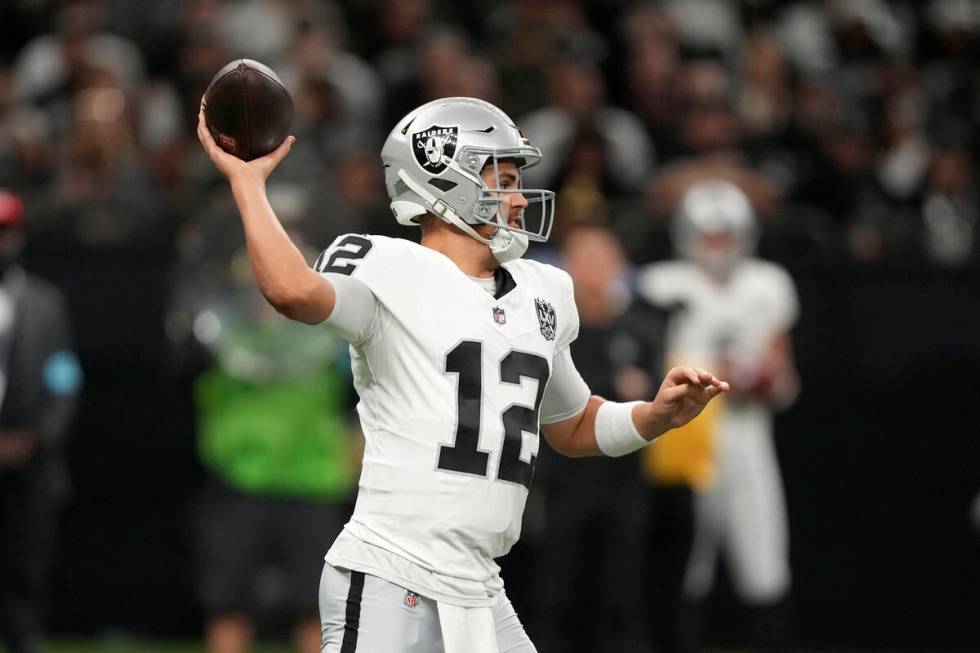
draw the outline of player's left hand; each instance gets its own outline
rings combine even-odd
[[[730,387],[728,383],[719,379],[712,374],[699,368],[675,367],[668,372],[654,400],[643,406],[644,410],[639,413],[638,428],[642,435],[651,439],[669,430],[683,425],[694,419],[715,396],[729,391]]]

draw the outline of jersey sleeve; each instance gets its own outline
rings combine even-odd
[[[545,424],[556,423],[574,416],[584,409],[591,395],[591,391],[575,366],[569,348],[565,347],[556,354],[553,364],[552,374],[543,396],[540,412],[540,423]]]
[[[788,332],[799,318],[800,306],[796,288],[791,276],[784,269],[777,267],[772,267],[772,276],[771,291],[773,295],[773,314],[774,327]]]
[[[676,267],[670,262],[653,263],[643,268],[637,278],[637,292],[649,304],[668,310],[680,300],[676,289],[681,286]]]
[[[331,283],[334,289],[335,301],[333,310],[325,323],[340,336],[355,346],[367,344],[380,331],[382,320],[381,305],[369,287],[354,275],[360,263],[372,248],[373,244],[368,237],[351,234],[338,237],[319,257],[312,267]]]
[[[574,287],[571,277],[566,273],[562,272],[560,277],[565,299],[560,310],[560,314],[562,323],[558,330],[556,346],[556,354],[567,348],[577,339],[580,325],[580,321],[574,297]]]
[[[540,422],[546,424],[558,422],[573,416],[583,410],[591,395],[591,391],[575,366],[571,355],[570,346],[578,336],[580,322],[574,298],[573,285],[570,277],[562,272],[561,281],[566,299],[559,312],[563,323],[557,335],[555,353],[552,366],[552,375],[542,400]]]

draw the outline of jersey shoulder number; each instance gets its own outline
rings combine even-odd
[[[337,273],[350,276],[357,268],[357,267],[373,248],[374,244],[369,235],[347,234],[339,237],[326,249],[321,253],[313,265],[313,269],[320,273]]]

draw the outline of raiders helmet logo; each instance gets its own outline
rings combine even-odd
[[[549,341],[554,340],[556,334],[557,324],[556,314],[554,308],[549,302],[535,298],[535,305],[536,311],[541,333],[545,339]]]
[[[423,169],[432,174],[440,174],[446,167],[442,160],[444,155],[452,159],[456,150],[458,126],[446,127],[434,125],[426,129],[412,134],[412,147],[416,160]]]

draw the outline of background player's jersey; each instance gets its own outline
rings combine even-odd
[[[718,283],[696,264],[686,261],[675,261],[653,264],[644,269],[639,279],[640,293],[653,303],[673,309],[667,345],[671,356],[691,361],[686,364],[713,365],[723,356],[737,363],[740,359],[754,360],[764,353],[774,335],[788,331],[798,316],[798,302],[794,285],[788,274],[778,265],[751,258],[738,265],[725,285]]]
[[[639,276],[639,291],[652,303],[673,309],[667,336],[668,359],[674,364],[693,365],[715,370],[723,360],[730,364],[752,366],[763,356],[775,336],[789,331],[798,316],[799,308],[794,284],[787,272],[777,265],[756,259],[747,259],[739,264],[725,284],[720,284],[696,264],[688,261],[672,261],[650,265]],[[726,401],[721,428],[769,432],[770,421],[769,409],[760,403]]]
[[[524,259],[507,263],[497,275],[510,278],[496,298],[470,279],[446,256],[406,240],[348,234],[337,239],[317,263],[320,272],[350,274],[369,288],[378,302],[370,328],[351,346],[355,386],[360,396],[358,410],[367,445],[354,516],[326,558],[333,564],[370,573],[436,599],[463,605],[490,605],[502,585],[494,558],[506,553],[519,536],[522,515],[538,449],[539,418],[547,422],[569,417],[583,407],[589,394],[568,414],[539,414],[555,359],[577,335],[578,319],[569,276],[555,268]]]

